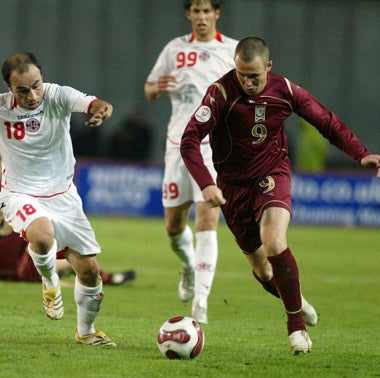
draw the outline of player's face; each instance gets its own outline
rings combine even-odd
[[[250,96],[254,96],[260,94],[264,89],[266,85],[267,81],[267,74],[271,69],[272,65],[272,61],[264,63],[261,57],[256,57],[250,62],[245,62],[237,55],[235,58],[236,71],[237,77],[242,88],[245,93]]]
[[[200,0],[198,1],[194,1],[190,8],[186,13],[187,17],[191,22],[193,31],[197,40],[204,41],[208,41],[214,39],[217,33],[216,28],[216,20],[219,19],[220,14],[220,10],[215,10],[211,5],[210,1],[206,0]]]
[[[33,110],[39,107],[43,99],[43,81],[41,73],[39,69],[35,66],[31,64],[28,71],[21,73],[16,70],[13,71],[10,76],[10,85],[8,85],[8,89],[11,90],[15,97],[19,106],[26,109]]]

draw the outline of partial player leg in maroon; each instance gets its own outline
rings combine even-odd
[[[306,328],[302,314],[302,304],[298,269],[296,261],[289,248],[288,248],[278,255],[268,257],[273,269],[273,279],[282,299],[288,318],[287,325],[289,336],[293,331],[306,330]]]
[[[0,237],[0,280],[17,281],[40,282],[41,279],[31,259],[26,250],[27,242],[16,233],[12,232],[10,234]]]
[[[41,277],[36,269],[34,264],[31,258],[27,252],[24,253],[23,258],[19,260],[18,269],[18,281],[35,282],[41,282]]]
[[[275,284],[273,276],[270,280],[266,281],[262,280],[259,276],[257,276],[255,272],[252,269],[252,272],[257,281],[261,284],[266,291],[278,298],[280,298],[280,295]]]

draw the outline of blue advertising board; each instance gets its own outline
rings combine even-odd
[[[369,176],[354,174],[305,174],[293,173],[292,178],[293,212],[292,223],[297,224],[380,227],[380,179],[373,175]],[[163,209],[161,199],[162,191],[163,167],[157,166],[130,164],[96,163],[81,163],[77,165],[76,180],[78,191],[83,201],[84,209],[87,214],[100,215],[150,216],[163,216]]]
[[[365,176],[350,174],[295,174],[292,176],[293,216],[292,222],[304,224],[322,224],[348,226],[380,226],[380,179],[375,176]]]
[[[79,194],[82,198],[84,210],[87,214],[102,215],[152,216],[163,216],[163,209],[161,200],[163,171],[162,167],[127,164],[97,163],[81,163],[77,165],[76,182]]]

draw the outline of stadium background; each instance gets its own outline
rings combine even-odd
[[[114,116],[99,130],[103,148],[107,145],[113,132],[127,115],[138,109],[142,112],[145,121],[152,126],[154,144],[148,161],[155,166],[162,166],[167,122],[170,115],[170,105],[166,96],[151,104],[144,97],[143,88],[145,80],[163,46],[171,39],[190,31],[181,0],[0,0],[1,17],[0,30],[1,61],[18,51],[33,51],[42,62],[45,81],[68,85],[105,98],[114,105]],[[378,106],[380,82],[378,68],[380,57],[379,37],[380,33],[380,1],[368,0],[306,0],[226,0],[218,26],[220,32],[237,39],[253,34],[263,37],[270,47],[275,70],[309,90],[343,119],[361,139],[371,152],[379,152],[380,131]],[[328,147],[326,168],[351,171],[357,165],[334,147]],[[286,124],[291,147],[299,145],[300,126],[297,117],[292,116]],[[380,185],[372,181],[367,184],[376,212],[380,210]],[[158,175],[152,172],[150,184],[157,190]],[[343,207],[352,200],[345,191],[343,195],[345,201],[339,200]],[[374,224],[380,224],[379,214]],[[148,177],[144,171],[139,177]],[[121,177],[117,172],[114,177]],[[134,202],[140,199],[133,197]]]

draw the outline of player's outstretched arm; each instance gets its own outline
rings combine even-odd
[[[370,167],[368,168],[375,167],[377,170],[377,177],[380,177],[380,155],[374,154],[370,154],[361,159],[361,165],[364,167]]]
[[[103,100],[99,99],[95,101],[94,101],[92,105],[90,110],[90,114],[92,114],[92,117],[86,122],[85,123],[86,126],[92,127],[96,127],[101,125],[104,121],[108,119],[112,116],[113,108],[111,104]]]
[[[225,204],[226,200],[223,196],[222,191],[215,185],[208,185],[210,186],[206,186],[202,191],[202,194],[205,201],[211,208],[220,206],[224,204]]]

